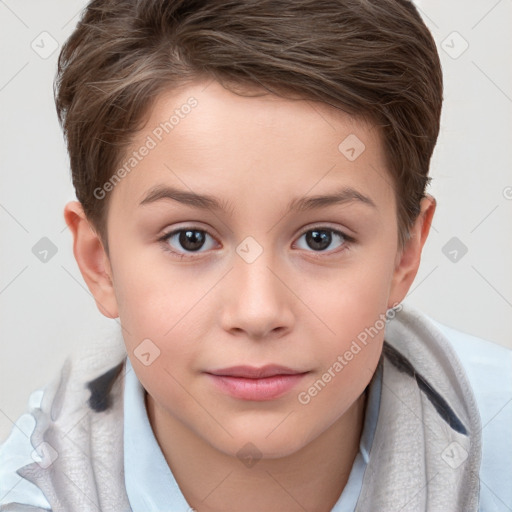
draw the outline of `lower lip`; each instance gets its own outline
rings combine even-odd
[[[307,374],[301,373],[302,374],[279,375],[263,378],[254,379],[241,377],[223,376],[207,374],[219,389],[238,399],[258,401],[263,401],[275,399],[280,397],[292,389]]]

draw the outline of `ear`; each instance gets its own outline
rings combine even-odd
[[[436,207],[436,199],[427,193],[427,196],[421,200],[420,207],[420,213],[413,226],[410,233],[411,236],[402,251],[397,253],[397,256],[390,291],[388,309],[399,303],[404,299],[414,280],[420,264],[421,255],[424,244],[428,236]]]
[[[94,230],[85,216],[81,203],[77,201],[73,201],[66,204],[64,211],[65,221],[74,237],[73,252],[82,275],[95,300],[97,307],[103,315],[109,318],[115,318],[119,316],[114,290],[111,266],[101,240]]]

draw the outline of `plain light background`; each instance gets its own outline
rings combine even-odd
[[[0,442],[8,435],[15,420],[24,412],[30,392],[53,380],[67,356],[81,345],[110,337],[119,330],[118,321],[101,316],[83,280],[73,256],[71,234],[63,219],[64,203],[75,199],[64,141],[55,112],[52,87],[59,49],[74,28],[85,2],[81,0],[0,0],[0,106],[1,110],[0,215],[1,250],[0,255]],[[445,98],[441,132],[431,167],[432,184],[429,191],[437,199],[438,207],[416,279],[406,300],[443,324],[512,348],[512,69],[510,64],[512,0],[445,1],[424,0],[416,2],[438,45],[445,78]],[[36,256],[38,244],[46,236],[55,248],[44,263]]]

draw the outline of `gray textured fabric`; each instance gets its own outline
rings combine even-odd
[[[35,506],[12,503],[5,505],[0,505],[0,512],[51,512],[51,509],[37,507]]]
[[[385,356],[380,410],[373,442],[356,512],[378,511],[383,512],[409,511],[446,512],[477,512],[479,508],[479,473],[481,457],[481,425],[477,405],[465,373],[454,352],[442,333],[418,311],[408,306],[387,326],[385,340],[412,364],[415,373],[428,378],[429,394],[420,389],[415,378],[400,370]],[[429,397],[434,392],[438,393],[466,428],[467,435],[459,433],[446,422],[433,405]]]
[[[398,362],[383,356],[383,374],[380,410],[371,451],[356,512],[395,512],[399,510],[424,512],[478,512],[479,472],[481,454],[480,419],[476,403],[464,371],[444,336],[419,312],[406,305],[386,327],[386,342],[404,358]],[[121,362],[126,354],[118,348],[104,346],[66,361],[58,380],[46,387],[40,409],[35,411],[36,425],[31,440],[34,447],[46,441],[59,455],[47,468],[35,462],[20,469],[18,473],[39,487],[44,493],[54,512],[131,512],[124,484],[123,451],[123,408],[124,368],[111,389],[112,407],[97,413],[88,406],[90,393],[85,384]],[[453,427],[447,418],[464,427]]]
[[[32,482],[42,490],[54,512],[131,512],[124,482],[123,451],[123,396],[124,378],[117,378],[112,388],[112,407],[103,412],[95,412],[88,405],[90,393],[85,384],[124,359],[126,354],[120,353],[118,345],[106,346],[94,348],[66,361],[62,369],[60,378],[46,387],[40,409],[33,412],[37,424],[30,440],[34,448],[44,441],[52,448],[47,448],[45,457],[49,460],[58,455],[48,467],[46,460],[32,463],[18,470],[18,474]]]

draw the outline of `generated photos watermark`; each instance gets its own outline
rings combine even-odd
[[[338,355],[336,359],[328,369],[306,390],[300,392],[297,397],[300,404],[305,405],[309,404],[313,398],[319,394],[326,386],[330,382],[361,352],[361,350],[381,332],[385,329],[387,322],[393,319],[397,313],[403,309],[402,305],[398,304],[387,310],[385,314],[381,313],[372,326],[366,328],[357,335],[356,339],[353,339],[348,349],[342,354]]]
[[[174,109],[174,114],[169,117],[169,119],[162,122],[152,130],[151,134],[147,136],[145,142],[127,158],[123,164],[111,177],[103,186],[94,189],[93,194],[96,199],[101,200],[105,198],[108,192],[111,192],[119,182],[135,168],[158,144],[163,139],[165,135],[169,134],[198,104],[198,99],[191,97],[178,108]]]

